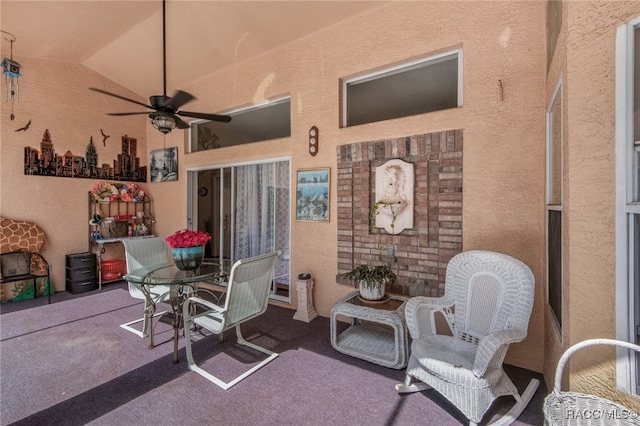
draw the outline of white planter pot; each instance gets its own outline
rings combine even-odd
[[[360,295],[363,299],[370,300],[374,301],[383,299],[385,294],[385,283],[375,283],[366,287],[365,286],[363,281],[359,281],[359,289]]]

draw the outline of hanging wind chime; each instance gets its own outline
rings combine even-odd
[[[10,59],[3,58],[1,64],[4,76],[5,76],[5,84],[6,102],[12,102],[10,119],[14,121],[13,105],[15,102],[19,102],[19,87],[18,78],[21,76],[20,71],[21,65],[17,62],[13,60],[13,44],[16,40],[16,37],[12,34],[2,30],[0,32],[1,32],[10,36],[10,38],[4,37],[5,40],[9,41],[10,45]]]

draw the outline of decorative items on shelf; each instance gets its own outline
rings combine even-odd
[[[137,184],[132,183],[118,184],[114,184],[106,182],[100,182],[91,187],[91,193],[96,202],[110,202],[120,200],[127,202],[142,202],[144,199],[144,193]]]
[[[101,215],[95,213],[89,221],[89,225],[91,226],[90,241],[100,240],[103,238],[100,229],[99,229],[102,223],[102,219]]]
[[[148,229],[145,225],[144,223],[139,223],[134,226],[133,233],[134,236],[146,236],[148,233]]]
[[[203,231],[196,231],[187,229],[177,231],[165,239],[172,249],[172,255],[175,265],[181,270],[196,270],[201,264],[204,257],[204,246],[211,240],[211,236],[207,233]]]
[[[90,191],[95,201],[101,202],[105,202],[114,201],[118,199],[119,193],[118,189],[114,185],[107,182],[100,182],[91,187]]]
[[[119,196],[121,200],[129,202],[133,201],[138,202],[142,201],[144,198],[144,193],[137,184],[133,183],[126,183],[119,187]]]
[[[92,186],[89,192],[89,238],[91,242],[96,242],[120,238],[145,236],[153,234],[153,223],[155,222],[150,199],[138,185],[133,183],[119,183],[99,182]]]

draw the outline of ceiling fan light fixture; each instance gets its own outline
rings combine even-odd
[[[173,117],[165,115],[157,115],[152,118],[151,122],[154,128],[160,131],[161,133],[166,134],[172,131],[176,127],[176,123]]]

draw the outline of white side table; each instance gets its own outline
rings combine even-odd
[[[359,292],[353,292],[336,302],[333,306],[331,312],[331,344],[339,352],[390,368],[401,369],[406,367],[408,359],[408,334],[404,314],[404,309],[407,299],[400,296],[389,296],[385,302],[368,302],[359,298]],[[337,315],[352,318],[351,325],[341,333],[337,334]]]

